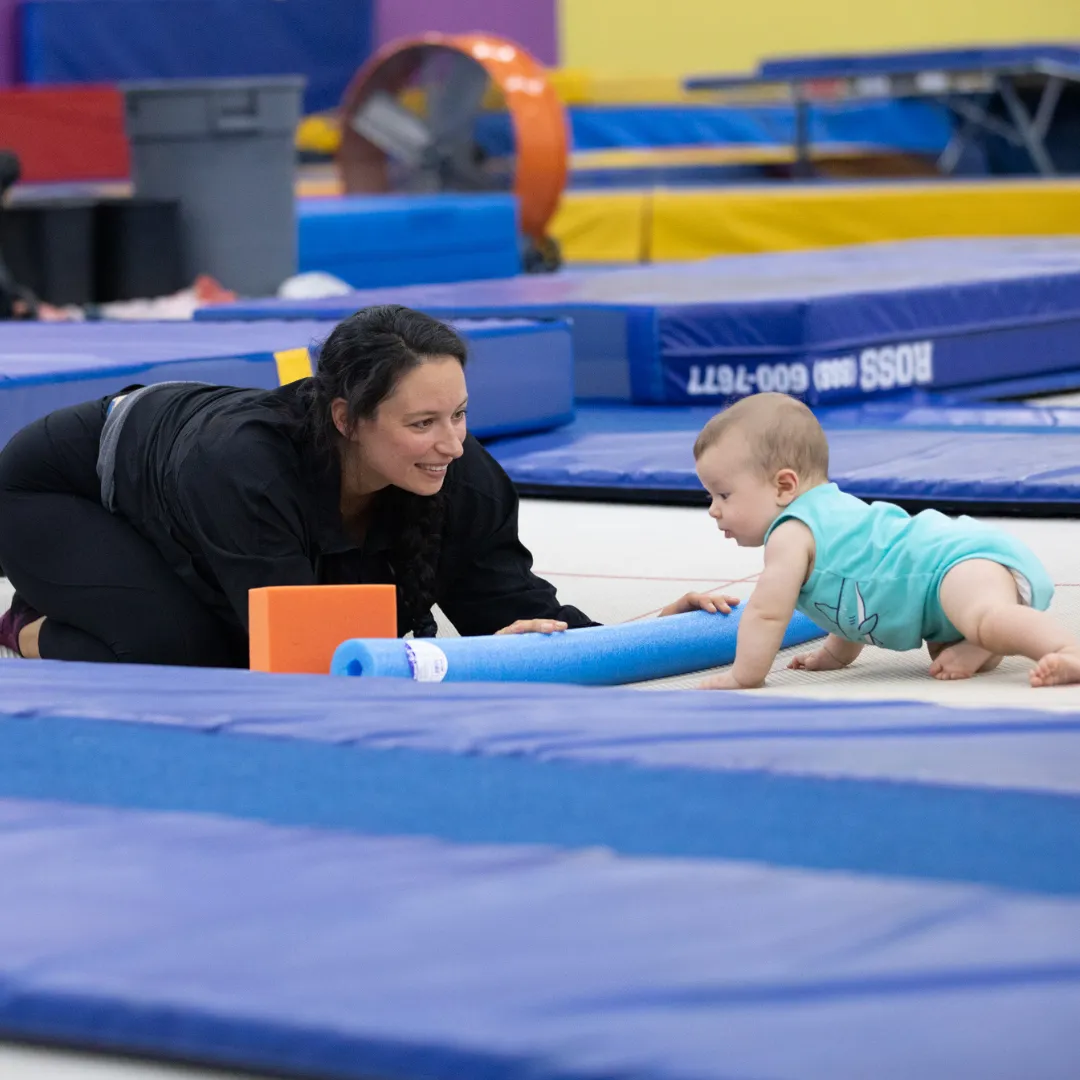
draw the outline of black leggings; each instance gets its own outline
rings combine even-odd
[[[0,562],[19,596],[46,618],[40,634],[40,654],[45,659],[218,667],[245,666],[244,645],[237,632],[201,603],[155,548],[125,520],[102,507],[96,461],[108,401],[100,400],[55,411],[18,432],[0,453]]]

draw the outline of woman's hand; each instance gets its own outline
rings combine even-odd
[[[534,619],[530,620],[517,620],[512,624],[496,632],[497,635],[510,634],[539,633],[548,634],[565,631],[569,625],[563,621],[548,619]]]
[[[740,598],[715,592],[706,593],[700,592],[690,592],[662,609],[659,614],[660,617],[684,613],[694,610],[702,610],[714,613],[719,612],[725,614],[729,614],[732,608],[740,603]]]

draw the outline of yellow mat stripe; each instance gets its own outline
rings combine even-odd
[[[310,376],[313,372],[311,357],[308,349],[303,347],[280,351],[274,354],[280,385],[285,385]]]

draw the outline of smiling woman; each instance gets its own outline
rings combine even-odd
[[[501,468],[466,431],[465,344],[450,327],[399,305],[359,311],[338,325],[323,345],[316,375],[271,392],[182,382],[158,384],[54,412],[17,433],[0,455],[0,560],[17,592],[11,610],[0,619],[0,647],[34,658],[208,666],[245,666],[249,589],[275,585],[393,583],[397,585],[400,634],[433,635],[436,602],[462,635],[553,630],[591,624],[579,610],[559,605],[554,588],[531,572],[531,556],[518,539],[516,491]]]

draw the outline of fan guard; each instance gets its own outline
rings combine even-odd
[[[337,159],[347,193],[483,191],[512,189],[519,199],[521,231],[538,246],[550,245],[545,232],[567,182],[568,140],[566,114],[542,66],[528,52],[508,40],[485,34],[448,35],[432,33],[418,39],[393,42],[374,56],[356,75],[343,98],[342,142]],[[476,141],[476,121],[492,91],[500,94],[510,115],[515,144],[513,160],[488,157]],[[409,107],[410,93],[420,107]]]

